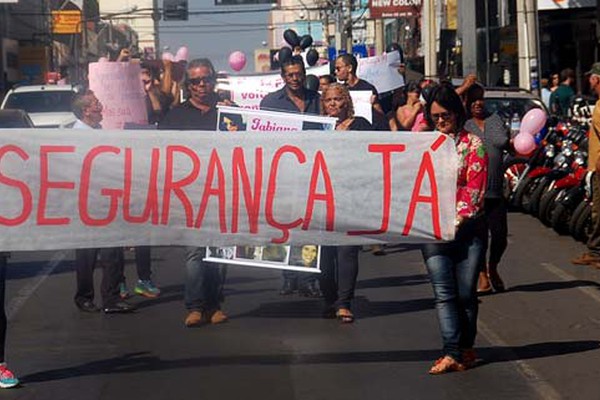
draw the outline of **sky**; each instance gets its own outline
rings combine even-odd
[[[189,59],[201,57],[209,57],[217,70],[232,71],[228,63],[229,54],[237,50],[244,52],[248,61],[242,72],[254,72],[254,49],[263,47],[263,41],[267,41],[268,11],[258,12],[234,12],[241,10],[269,10],[271,5],[231,6],[214,6],[214,0],[189,0],[188,6],[189,12],[200,11],[207,11],[205,15],[190,15],[188,21],[161,21],[159,31],[160,47],[169,46],[168,52],[175,54],[180,47],[186,45],[189,50]],[[226,14],[209,14],[209,12],[222,11],[233,11]],[[162,7],[162,0],[159,0],[159,6]]]

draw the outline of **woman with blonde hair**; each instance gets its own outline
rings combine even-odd
[[[358,272],[358,266],[359,246],[323,246],[322,250],[321,263],[321,276],[320,285],[325,301],[325,308],[323,316],[327,318],[336,318],[342,323],[354,323],[354,315],[351,310],[351,302],[354,296]],[[372,126],[365,118],[355,115],[352,100],[347,87],[333,82],[323,93],[321,98],[322,106],[322,113],[328,116],[337,118],[336,131],[348,131],[373,130]]]

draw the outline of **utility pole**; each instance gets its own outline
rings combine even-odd
[[[476,14],[476,0],[461,0],[457,2],[458,6],[458,35],[461,39],[462,73],[465,76],[471,73],[477,73],[477,57]],[[485,78],[489,80],[489,77]]]
[[[425,54],[425,76],[430,77],[434,77],[438,75],[437,64],[437,47],[436,38],[437,34],[435,4],[434,0],[425,0],[423,6],[424,19],[423,23],[425,27],[424,30],[423,40],[425,47],[424,56]]]
[[[525,0],[523,1],[517,1],[517,22],[518,42],[519,64],[519,87],[530,90],[535,94],[539,95],[539,42],[537,12],[537,4],[535,0]]]

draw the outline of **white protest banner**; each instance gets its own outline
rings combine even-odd
[[[247,132],[147,131],[13,130],[0,130],[0,251],[152,245],[216,246],[318,243],[324,245],[343,245],[394,242],[421,242],[454,238],[457,156],[453,141],[441,134],[427,133],[309,131],[301,133]]]
[[[103,106],[103,118],[102,125],[104,129],[123,129],[126,123],[130,123],[144,125],[148,124],[144,90],[142,84],[140,76],[141,70],[139,63],[131,62],[97,62],[89,64],[89,86]]]
[[[354,113],[356,116],[360,116],[366,119],[372,124],[373,112],[373,108],[371,102],[372,91],[349,91],[354,108]]]
[[[320,265],[321,247],[316,245],[309,244],[301,246],[284,246],[278,245],[254,246],[207,247],[207,255],[203,260],[222,264],[230,264],[234,265],[281,269],[314,273],[320,273]]]
[[[336,118],[315,115],[258,110],[245,109],[239,107],[217,106],[219,113],[219,129],[225,131],[240,131],[271,132],[302,131],[305,123],[310,123],[318,125],[324,130],[331,130],[335,128]],[[240,117],[236,122],[231,119],[232,114]]]
[[[357,76],[362,79],[374,85],[379,93],[388,92],[404,85],[404,78],[398,73],[397,68],[400,63],[400,56],[398,51],[383,54],[383,55],[358,59],[358,63]]]

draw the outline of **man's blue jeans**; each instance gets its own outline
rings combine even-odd
[[[226,273],[226,268],[214,263],[210,263],[202,261],[206,253],[205,247],[186,247],[186,276],[184,297],[186,309],[192,311],[210,312],[220,309],[220,305],[223,300],[223,285]]]
[[[422,252],[433,288],[436,306],[443,343],[444,355],[449,355],[461,362],[461,350],[473,347],[477,331],[478,298],[476,293],[480,259],[484,246],[478,221],[474,221],[462,228],[454,242],[427,244],[422,247]]]

